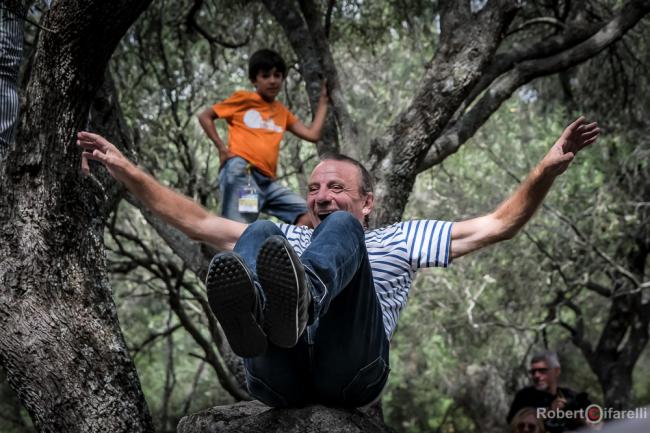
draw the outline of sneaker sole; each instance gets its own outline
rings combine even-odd
[[[221,254],[214,257],[210,264],[206,280],[207,295],[210,307],[221,326],[232,349],[240,357],[254,357],[262,354],[267,350],[268,344],[266,336],[253,314],[253,308],[256,297],[252,280],[243,262],[235,254]]]
[[[269,238],[260,249],[257,259],[257,274],[260,282],[266,294],[266,302],[264,320],[264,329],[269,339],[274,345],[285,348],[290,348],[295,346],[300,335],[298,313],[299,290],[298,271],[295,264],[290,255],[284,242],[281,238]]]

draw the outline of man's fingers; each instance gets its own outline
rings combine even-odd
[[[597,127],[596,129],[590,131],[584,132],[582,132],[581,136],[584,141],[597,137],[600,133],[600,131]]]
[[[80,131],[77,135],[77,144],[81,146],[85,149],[98,149],[103,152],[106,152],[110,145],[111,144],[100,135],[85,131]]]
[[[593,137],[583,141],[582,145],[580,146],[580,150],[581,149],[590,145],[595,142],[598,138],[599,135],[597,135]]]
[[[100,162],[105,162],[107,158],[105,153],[103,153],[100,151],[96,150],[92,151],[87,151],[87,150],[82,153],[82,159],[92,160]]]
[[[586,120],[583,116],[581,116],[578,118],[567,127],[562,135],[566,137],[570,135],[580,127],[585,124]]]
[[[90,168],[88,162],[88,155],[87,157],[88,152],[82,152],[81,165],[81,169],[83,174],[86,176],[90,173]]]

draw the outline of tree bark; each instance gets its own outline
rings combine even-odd
[[[79,0],[54,3],[43,23],[44,30],[40,36],[26,95],[27,100],[17,141],[2,161],[0,181],[0,236],[0,343],[0,362],[6,370],[8,381],[29,413],[37,429],[42,432],[151,432],[153,426],[132,360],[129,356],[120,329],[106,274],[103,241],[103,227],[107,214],[107,193],[100,180],[82,179],[79,168],[79,152],[75,144],[76,131],[87,128],[91,102],[102,82],[107,63],[117,43],[130,25],[149,4],[150,0],[108,2]]]
[[[385,137],[375,140],[371,148],[370,164],[377,181],[375,196],[379,206],[374,216],[373,225],[392,223],[400,219],[414,183],[419,163],[478,81],[492,58],[510,21],[514,15],[514,3],[507,1],[490,2],[480,13],[471,13],[469,2],[449,2],[441,2],[441,30],[439,47],[424,73],[421,86],[407,109],[397,117]]]

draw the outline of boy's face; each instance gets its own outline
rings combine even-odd
[[[256,89],[257,93],[261,95],[263,99],[269,102],[273,101],[281,91],[284,78],[282,73],[273,68],[269,71],[259,71],[254,81],[252,82]]]

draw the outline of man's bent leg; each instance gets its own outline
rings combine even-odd
[[[304,406],[310,402],[309,370],[308,352],[306,344],[301,342],[296,346],[290,349],[280,348],[270,343],[264,355],[251,358],[245,358],[246,378],[249,391],[253,397],[270,406],[277,407],[291,407]],[[235,246],[234,251],[240,255],[250,269],[255,272],[257,265],[257,254],[261,246],[269,237],[283,235],[281,230],[273,223],[269,221],[257,221],[248,226]],[[256,282],[261,297],[265,295]]]
[[[209,266],[206,281],[206,286],[209,304],[212,311],[219,322],[233,351],[240,357],[253,357],[265,353],[268,346],[267,337],[261,327],[261,303],[255,288],[252,274],[238,253],[226,251],[215,255]]]
[[[327,288],[316,301],[314,306],[319,318],[314,338],[313,384],[315,397],[318,402],[333,405],[356,407],[368,404],[380,394],[387,380],[389,343],[385,334],[381,309],[375,290],[362,225],[348,212],[336,212],[326,218],[315,231],[310,245],[301,258],[305,267],[310,269],[323,284]],[[317,286],[315,277],[311,281]]]
[[[389,372],[389,342],[385,333],[381,308],[374,287],[369,263],[366,257],[352,281],[335,297],[330,301],[327,313],[321,316],[315,335],[313,384],[317,401],[326,404],[350,407],[359,407],[370,403],[378,397],[386,384]]]
[[[316,317],[322,317],[328,310],[330,302],[354,279],[367,257],[364,231],[361,225],[352,214],[342,211],[337,211],[328,216],[313,232],[311,243],[300,258],[310,278],[313,287],[312,294],[314,298],[314,313]]]
[[[285,236],[276,224],[267,220],[259,220],[249,225],[244,231],[240,237],[233,250],[239,254],[244,260],[250,269],[255,273],[257,266],[257,255],[261,247],[269,237],[278,235]]]
[[[300,342],[291,349],[281,348],[270,344],[265,354],[254,358],[244,358],[248,390],[253,397],[272,407],[303,407],[313,402],[311,394],[309,360],[309,347],[305,342]]]

